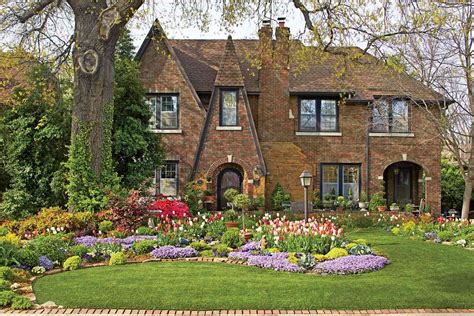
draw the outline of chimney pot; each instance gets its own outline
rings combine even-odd
[[[262,21],[262,25],[265,26],[271,26],[271,20],[267,18],[264,18]]]
[[[280,28],[281,27],[285,27],[285,25],[286,17],[278,17],[277,20]]]

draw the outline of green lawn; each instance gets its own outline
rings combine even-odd
[[[205,310],[228,309],[379,309],[402,308],[474,308],[474,252],[450,246],[440,245],[393,236],[385,232],[369,230],[350,234],[355,238],[365,238],[384,251],[393,263],[380,271],[359,275],[326,277],[278,272],[256,268],[218,263],[178,262],[154,263],[84,269],[44,277],[36,280],[33,285],[39,303],[50,301],[67,307],[147,309]]]

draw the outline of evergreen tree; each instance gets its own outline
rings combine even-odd
[[[61,166],[66,159],[66,146],[69,142],[70,124],[70,99],[64,100],[61,96],[60,85],[49,72],[47,65],[34,65],[23,84],[14,89],[12,104],[3,109],[0,119],[0,134],[3,166],[10,179],[8,189],[4,192],[0,206],[0,218],[19,218],[34,213],[42,207],[57,205],[62,206],[65,202],[65,197],[59,180],[64,173]]]
[[[122,177],[122,186],[127,189],[137,189],[148,180],[152,179],[155,169],[160,166],[163,156],[163,152],[159,135],[149,131],[149,121],[151,117],[151,112],[145,101],[145,91],[139,79],[139,64],[133,60],[133,44],[128,29],[122,35],[118,43],[115,67],[114,104],[114,114],[112,134],[113,145],[112,150],[113,159],[115,163],[117,173]]]

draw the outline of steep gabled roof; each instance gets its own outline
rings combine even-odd
[[[244,83],[240,67],[239,61],[236,55],[235,48],[231,37],[229,34],[226,44],[224,54],[222,58],[217,75],[216,74],[215,86],[232,86],[236,87],[240,86],[244,86]]]

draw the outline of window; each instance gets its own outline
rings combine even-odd
[[[179,124],[178,120],[179,116],[179,108],[178,95],[164,94],[162,95],[153,95],[147,97],[147,102],[149,106],[152,113],[152,116],[150,120],[150,128],[155,129],[179,129]]]
[[[178,162],[172,161],[166,161],[162,167],[159,173],[159,193],[168,196],[178,196],[178,185],[179,181],[178,174]]]
[[[409,132],[409,112],[408,103],[404,100],[397,99],[389,100],[383,99],[373,103],[372,111],[372,122],[371,131],[381,133],[405,133]]]
[[[303,132],[313,132],[338,131],[338,109],[336,100],[327,100],[304,98],[300,100],[300,111],[299,130]]]
[[[339,196],[343,196],[347,201],[350,195],[352,196],[352,200],[355,201],[359,199],[360,183],[360,165],[356,164],[322,164],[321,169],[321,194],[323,199],[328,194],[335,199]]]
[[[237,90],[221,90],[220,114],[220,126],[238,126],[238,111],[237,106],[238,98],[238,94]]]

